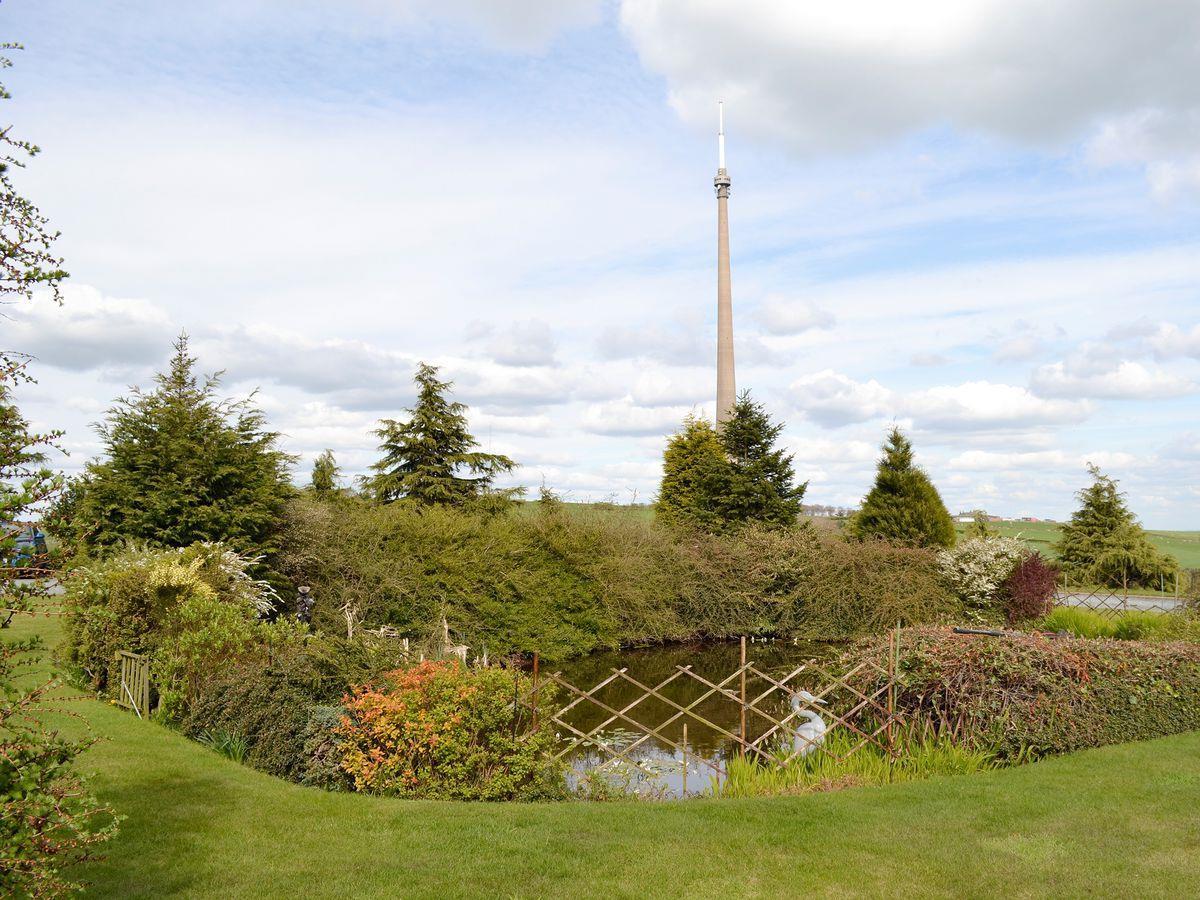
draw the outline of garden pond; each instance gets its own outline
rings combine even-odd
[[[741,729],[741,706],[736,699],[709,691],[718,684],[735,695],[740,691],[740,644],[736,642],[709,642],[601,652],[543,668],[585,694],[623,668],[628,678],[614,678],[585,700],[561,685],[557,689],[555,708],[580,700],[560,717],[566,726],[556,726],[565,747],[576,735],[572,728],[589,735],[621,709],[632,722],[617,717],[594,735],[602,742],[626,755],[637,767],[585,742],[566,754],[572,787],[582,785],[589,772],[617,790],[651,796],[678,797],[686,795],[711,792],[714,778],[721,779],[725,761],[739,751],[734,737]],[[819,692],[831,679],[821,674],[820,667],[835,675],[842,674],[834,664],[845,644],[781,639],[747,642],[747,662],[772,679],[782,680],[806,664],[812,664],[786,683],[791,687]],[[788,714],[789,697],[777,688],[757,706],[779,721]],[[775,727],[752,709],[746,714],[746,733],[754,741]],[[751,702],[772,687],[768,680],[748,672],[745,693]],[[657,692],[664,700],[647,693],[680,670],[687,666],[696,677],[681,673]],[[706,694],[711,694],[692,708],[698,717],[681,714],[670,702],[686,707]],[[779,736],[790,743],[791,734]]]

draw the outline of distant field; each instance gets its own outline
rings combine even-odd
[[[1200,531],[1146,531],[1150,541],[1156,548],[1173,556],[1183,568],[1200,568]],[[1029,545],[1049,557],[1057,556],[1052,545],[1058,540],[1060,529],[1059,523],[1043,522],[1030,523],[1022,522],[990,523],[1003,535],[1020,537]],[[968,525],[957,523],[956,527],[961,535]]]
[[[1150,541],[1159,549],[1174,556],[1183,568],[1200,568],[1200,531],[1147,531]],[[1019,536],[1030,546],[1050,558],[1057,557],[1053,547],[1059,536],[1060,524],[1049,522],[998,522],[991,525],[1004,536]],[[647,504],[637,505],[626,505],[602,503],[565,503],[566,508],[573,513],[608,513],[647,519],[653,518],[653,507]],[[815,518],[813,524],[823,528],[833,528],[838,526],[833,519]],[[967,524],[955,524],[960,535],[966,530]],[[531,502],[524,507],[530,511],[535,507]]]

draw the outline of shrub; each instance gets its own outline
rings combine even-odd
[[[1064,631],[1078,637],[1102,637],[1123,640],[1200,642],[1200,617],[1190,613],[1165,613],[1143,610],[1130,610],[1113,613],[1104,613],[1080,607],[1058,607],[1040,621],[1039,627],[1047,631]]]
[[[975,621],[986,622],[1000,621],[1005,611],[1004,584],[1028,552],[1019,538],[997,537],[970,539],[953,548],[938,552],[939,567],[948,584],[962,601],[968,616]]]
[[[954,614],[958,605],[941,582],[933,552],[875,542],[853,543],[818,537],[811,527],[769,531],[754,527],[728,536],[676,532],[631,512],[580,510],[549,502],[499,516],[461,508],[376,505],[351,500],[335,505],[300,497],[290,505],[281,565],[293,580],[313,585],[315,625],[327,632],[346,634],[345,608],[352,609],[370,628],[387,624],[411,635],[427,634],[444,616],[465,644],[496,657],[511,652],[539,651],[545,658],[559,658],[624,644],[795,630],[821,637],[859,635],[897,624],[935,621]]]
[[[893,427],[883,445],[883,455],[879,461],[874,485],[864,499],[861,507],[848,524],[848,533],[862,540],[879,539],[923,547],[952,547],[956,538],[953,522],[936,488],[925,471],[915,465],[912,444],[897,427]]]
[[[273,602],[274,591],[246,574],[253,562],[217,544],[196,544],[180,550],[154,550],[130,547],[103,561],[90,562],[70,572],[66,580],[64,661],[75,679],[100,692],[112,692],[119,677],[118,650],[154,654],[166,634],[174,632],[178,650],[189,652],[200,648],[179,646],[185,622],[202,622],[202,611],[216,602],[228,605],[237,617],[250,618]]]
[[[1012,624],[1040,617],[1049,613],[1053,607],[1057,585],[1058,572],[1037,551],[1024,557],[1008,576],[1001,588],[1001,594],[1004,599],[1006,620]]]
[[[969,748],[992,751],[1001,759],[1020,759],[1167,735],[1200,728],[1200,646],[1190,644],[1076,639],[1050,639],[1040,636],[985,637],[953,634],[949,629],[925,628],[901,633],[896,708],[916,723],[926,723]],[[885,668],[888,644],[876,638],[854,649],[851,659],[869,658]],[[883,689],[885,676],[860,670],[856,686],[867,691]]]
[[[470,670],[456,661],[424,663],[411,669],[394,671],[380,684],[356,689],[346,700],[347,714],[335,733],[343,740],[342,765],[357,789],[401,797],[470,800],[544,799],[563,795],[566,787],[561,766],[550,761],[548,752],[555,738],[549,729],[532,730],[529,711],[513,699],[530,691],[529,678],[498,669]],[[549,691],[542,692],[542,702],[550,702]]]
[[[1040,621],[1039,626],[1042,630],[1056,633],[1065,632],[1077,637],[1090,638],[1111,638],[1115,636],[1116,629],[1114,617],[1083,607],[1061,606],[1054,609]]]
[[[209,680],[195,697],[181,723],[184,733],[200,740],[207,735],[236,735],[244,742],[246,763],[278,777],[300,781],[306,770],[305,741],[311,713],[315,705],[311,697],[280,672],[261,668],[256,664],[234,667]]]
[[[338,731],[346,715],[346,709],[340,706],[319,706],[311,709],[303,740],[304,768],[300,780],[303,784],[328,790],[350,790],[354,784],[341,763],[344,752],[343,747],[344,742]]]

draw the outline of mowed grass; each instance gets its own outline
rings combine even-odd
[[[82,760],[101,798],[127,816],[106,860],[82,870],[94,897],[437,897],[924,896],[1197,896],[1200,890],[1200,733],[1092,751],[1020,768],[922,782],[788,798],[644,803],[501,805],[412,802],[323,792],[286,783],[238,765],[167,729],[92,699],[74,705],[102,740]],[[35,630],[55,639],[56,622],[18,623],[15,635]]]

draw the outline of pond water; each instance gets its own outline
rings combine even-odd
[[[546,668],[585,693],[620,669],[642,686],[617,677],[590,696],[612,710],[622,710],[644,697],[624,714],[633,722],[617,718],[595,735],[608,746],[623,750],[639,767],[630,766],[602,750],[584,744],[567,755],[572,785],[578,785],[588,772],[622,789],[643,794],[676,797],[684,795],[683,725],[687,722],[687,795],[712,791],[713,778],[720,780],[725,761],[738,752],[735,736],[740,732],[741,710],[737,700],[714,693],[692,708],[710,726],[689,715],[683,715],[668,701],[687,707],[712,689],[699,678],[738,694],[741,679],[725,680],[739,670],[741,649],[738,641],[667,646],[598,653]],[[807,662],[828,665],[844,649],[842,644],[781,640],[747,643],[747,660],[768,677],[781,681]],[[561,716],[566,725],[556,729],[565,742],[574,737],[571,727],[587,734],[613,716],[612,712],[585,698]],[[788,712],[788,697],[777,689],[757,706],[780,721]],[[826,680],[810,667],[786,683],[795,689],[807,688],[817,693]],[[747,713],[746,732],[752,741],[775,727],[770,721],[751,710]],[[747,674],[747,697],[752,701],[772,686],[766,679]],[[560,687],[556,706],[563,707],[578,696]],[[645,688],[654,688],[674,674],[676,678],[657,692],[666,700],[647,695]],[[648,735],[639,725],[655,730],[662,736]],[[687,666],[698,678],[677,672]],[[791,734],[778,736],[790,742]]]

